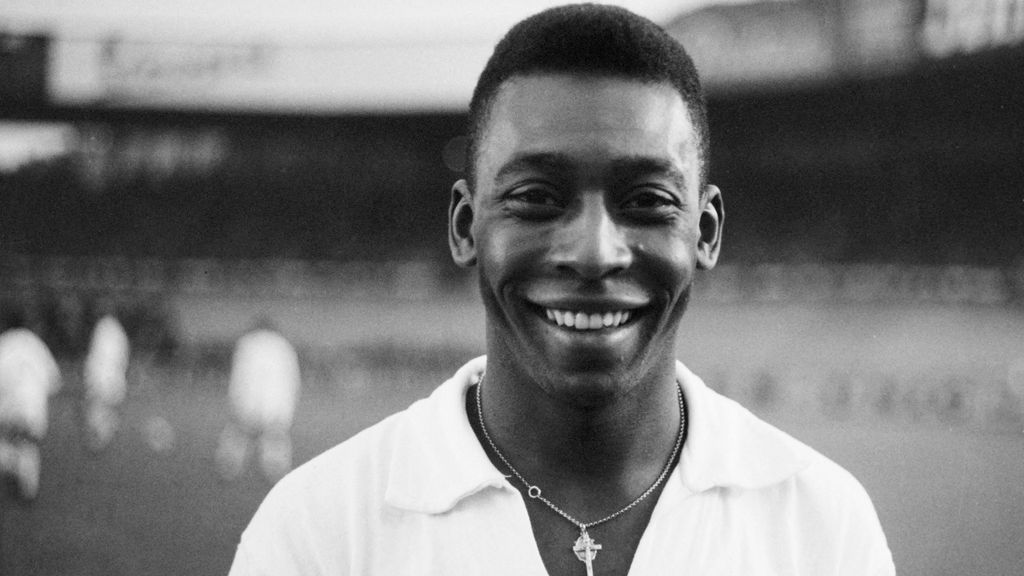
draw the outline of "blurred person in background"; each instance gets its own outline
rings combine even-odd
[[[36,333],[23,325],[23,319],[12,313],[5,323],[9,328],[0,335],[0,478],[14,480],[19,496],[26,500],[34,500],[39,492],[41,465],[39,445],[47,433],[49,398],[58,392],[61,386],[60,370],[49,348]]]
[[[480,77],[470,105],[470,173],[453,186],[449,217],[449,244],[456,264],[476,267],[486,318],[486,356],[470,362],[426,399],[368,429],[295,470],[273,488],[242,535],[231,572],[235,576],[255,574],[588,574],[778,574],[812,576],[890,576],[896,570],[871,500],[856,479],[838,465],[712,390],[675,358],[677,336],[702,337],[679,329],[696,272],[716,265],[724,220],[722,193],[707,181],[706,110],[696,70],[682,47],[654,23],[619,8],[592,4],[554,8],[520,22],[500,41]]]
[[[113,304],[106,302],[100,304],[101,316],[93,328],[83,368],[85,412],[88,446],[93,450],[100,450],[107,446],[115,434],[120,420],[118,410],[126,395],[130,348],[130,343],[124,328],[116,316]]]
[[[231,480],[239,476],[244,470],[250,451],[257,452],[260,470],[268,480],[275,481],[291,469],[292,447],[290,434],[301,377],[298,356],[290,342],[275,329],[269,320],[260,317],[251,329],[237,341],[232,358],[228,395],[232,418],[221,434],[216,454],[217,469],[224,479]]]

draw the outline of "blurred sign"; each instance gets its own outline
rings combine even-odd
[[[161,108],[183,110],[299,112],[303,113],[432,109],[462,109],[468,102],[477,73],[489,55],[490,46],[485,43],[412,42],[303,45],[237,41],[225,44],[206,39],[146,41],[117,37],[100,41],[59,39],[55,42],[50,94],[52,102],[59,105],[98,105],[129,108]],[[469,66],[452,66],[469,60]]]
[[[710,7],[685,15],[667,26],[667,30],[685,46],[697,65],[704,83],[711,90],[752,85],[762,87],[773,84],[791,84],[817,80],[831,74],[836,67],[832,36],[820,11],[814,5],[792,2],[769,2],[747,5]]]
[[[394,20],[380,19],[391,33],[362,34],[317,28],[318,32],[247,27],[237,22],[231,29],[218,26],[193,29],[178,21],[155,20],[159,25],[93,26],[94,33],[67,28],[49,41],[49,74],[46,78],[47,40],[41,37],[4,35],[0,37],[0,91],[5,103],[39,102],[44,92],[55,105],[235,112],[240,111],[326,113],[464,110],[477,77],[493,47],[494,37],[411,34],[397,28]],[[899,72],[917,63],[923,56],[937,57],[1020,44],[1024,39],[1024,0],[797,0],[712,5],[682,14],[665,27],[689,49],[709,90],[791,88],[835,78]],[[681,11],[701,3],[680,3]]]
[[[969,54],[1024,43],[1024,0],[804,0],[784,2],[759,2],[747,5],[718,5],[683,15],[667,26],[668,30],[687,47],[694,59],[709,90],[787,88],[837,77],[857,77],[900,72],[916,64],[924,57],[940,58],[960,53]]]
[[[924,16],[920,32],[922,46],[928,55],[939,57],[960,53],[973,53],[981,50],[1019,44],[1024,40],[1024,0],[925,0]]]
[[[916,42],[916,22],[921,0],[839,0],[836,11],[841,26],[837,29],[840,36],[842,64],[844,70],[855,75],[894,72],[913,64],[919,57]]]
[[[258,80],[272,73],[273,48],[263,44],[235,45],[199,45],[195,44],[132,42],[116,38],[111,38],[102,43],[99,61],[100,74],[109,99],[128,99],[148,96],[172,100],[187,95],[192,97],[222,89],[223,84]]]

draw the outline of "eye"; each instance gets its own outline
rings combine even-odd
[[[554,191],[548,187],[532,185],[520,187],[513,190],[508,194],[508,198],[514,202],[528,205],[556,207],[560,206],[560,200]]]
[[[632,189],[620,205],[623,210],[630,211],[657,211],[670,210],[677,207],[679,203],[675,196],[665,191],[655,187],[640,187]]]
[[[529,221],[546,221],[557,217],[564,212],[564,199],[557,188],[543,183],[535,183],[531,182],[513,188],[506,193],[503,199],[504,210],[513,217]]]

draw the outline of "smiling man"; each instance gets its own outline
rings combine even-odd
[[[682,47],[654,24],[619,8],[578,4],[545,11],[516,25],[498,45],[480,78],[470,107],[471,141],[468,178],[453,185],[448,243],[457,264],[476,268],[486,315],[486,356],[468,363],[430,396],[298,468],[273,489],[242,536],[232,574],[328,574],[649,575],[682,574],[893,575],[890,552],[870,500],[856,480],[837,465],[711,390],[674,357],[679,329],[696,272],[716,265],[724,220],[722,192],[707,182],[707,131],[703,98],[694,67]]]

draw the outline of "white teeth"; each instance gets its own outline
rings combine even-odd
[[[545,314],[549,320],[560,326],[581,330],[593,330],[610,327],[616,327],[628,321],[630,317],[630,311],[624,311],[597,313],[576,312],[564,310],[545,309]]]
[[[589,329],[589,316],[581,312],[577,312],[575,316],[575,327],[582,330]]]

